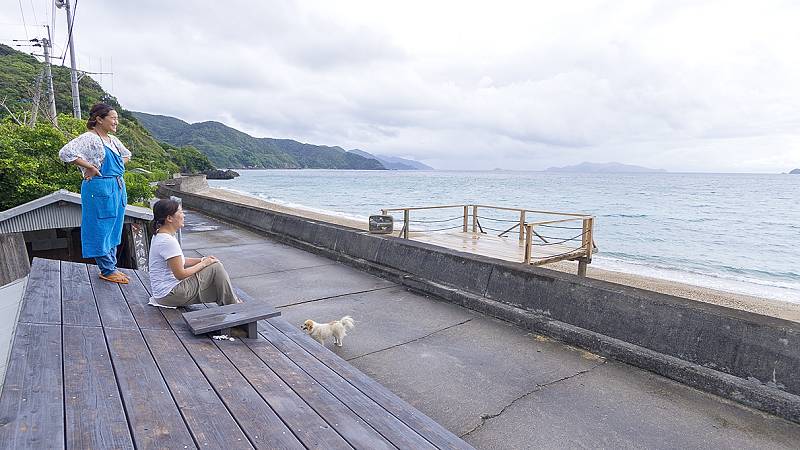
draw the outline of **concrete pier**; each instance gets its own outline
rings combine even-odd
[[[688,385],[800,423],[800,339],[800,323],[665,294],[509,262],[403,239],[368,234],[360,230],[211,197],[199,192],[174,191],[162,185],[162,194],[181,196],[185,205],[256,231],[295,247],[339,261],[423,293],[517,325],[523,328],[653,372]]]
[[[182,243],[187,256],[213,255],[221,258],[236,284],[252,296],[275,305],[287,321],[298,326],[305,320],[330,321],[350,314],[358,323],[344,340],[344,346],[333,351],[477,448],[545,448],[562,447],[657,448],[795,448],[800,440],[800,425],[676,382],[659,375],[549,338],[519,326],[441,299],[451,289],[441,284],[442,296],[427,296],[408,289],[413,283],[400,284],[327,258],[283,243],[196,212],[188,212]],[[336,227],[304,227],[285,221],[281,224],[273,217],[268,225],[300,235],[309,243],[336,242]],[[368,260],[393,257],[388,253],[379,254],[366,234],[361,241],[338,240],[337,250],[357,258],[360,253],[366,269]],[[488,286],[492,273],[482,274],[479,264],[463,264],[464,273],[441,275],[471,280],[464,290]],[[428,257],[426,266],[440,272],[449,256]],[[414,256],[407,251],[390,262],[394,265],[412,264]],[[245,210],[237,215],[240,220],[256,219],[257,211]]]

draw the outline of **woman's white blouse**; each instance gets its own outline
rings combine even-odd
[[[59,152],[59,156],[62,161],[69,163],[78,158],[85,160],[99,169],[102,166],[105,156],[104,144],[100,136],[93,132],[87,131],[67,143]],[[111,148],[123,158],[131,158],[131,153],[114,135],[108,135],[111,139]],[[85,169],[79,166],[82,174],[84,173]]]

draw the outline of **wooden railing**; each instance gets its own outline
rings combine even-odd
[[[461,220],[461,226],[451,226],[435,231],[460,229],[464,232],[487,234],[480,222],[480,211],[487,210],[518,212],[518,220],[482,218],[506,222],[516,222],[512,226],[504,230],[493,230],[500,231],[497,237],[504,237],[516,229],[520,242],[524,241],[524,257],[522,263],[540,265],[562,260],[579,260],[578,274],[585,275],[586,265],[590,263],[594,247],[593,234],[594,217],[586,214],[536,210],[485,205],[473,204],[471,205],[449,205],[382,209],[382,214],[386,215],[396,212],[403,212],[403,226],[398,235],[408,240],[411,231],[411,212],[451,209],[458,209],[461,215],[442,221],[433,220],[428,223]],[[578,235],[561,238],[546,237],[546,233],[540,231],[547,228],[557,228],[580,231]],[[535,246],[558,246],[560,253],[545,255],[537,258],[534,253]],[[561,216],[550,220],[528,221],[530,215]],[[573,248],[567,243],[578,242],[581,244]],[[536,238],[541,242],[535,243]],[[569,226],[576,222],[575,226]]]

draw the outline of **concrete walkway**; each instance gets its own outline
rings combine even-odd
[[[696,390],[642,370],[588,353],[461,307],[416,294],[394,284],[320,256],[312,254],[189,211],[181,242],[187,256],[214,255],[223,261],[235,284],[254,297],[278,307],[286,320],[299,326],[304,320],[329,321],[349,314],[358,321],[341,348],[333,348],[336,353],[477,448],[785,448],[797,448],[800,443],[800,426]]]

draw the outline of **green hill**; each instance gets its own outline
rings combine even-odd
[[[43,66],[36,58],[0,44],[0,100],[8,109],[0,108],[0,210],[18,205],[63,188],[79,193],[81,180],[75,167],[64,165],[58,158],[58,150],[70,139],[86,130],[85,123],[71,117],[72,108],[69,68],[54,65],[52,69],[59,128],[53,127],[42,113],[32,128],[26,122],[30,116],[35,82]],[[153,174],[149,178],[131,173],[125,174],[130,202],[144,202],[153,194],[148,182],[169,177],[171,173],[204,170],[213,167],[207,158],[196,149],[189,147],[179,148],[157,142],[144,127],[91,77],[86,76],[79,82],[82,112],[85,118],[93,104],[102,101],[112,105],[120,115],[120,123],[116,134],[134,155],[126,168],[144,168]],[[46,109],[47,95],[42,93],[42,110]]]
[[[321,146],[302,143],[288,139],[256,138],[218,122],[210,121],[191,124],[172,117],[137,112],[132,113],[157,139],[179,146],[190,145],[200,150],[218,167],[237,168],[274,168],[278,169],[297,168],[381,170],[385,168],[379,161],[346,151],[339,147]]]
[[[134,156],[128,166],[129,169],[140,167],[148,170],[168,174],[180,171],[185,172],[195,172],[212,168],[211,162],[195,149],[161,145],[136,119],[129,111],[124,109],[116,98],[105,92],[99,84],[88,75],[80,81],[80,93],[82,116],[88,117],[91,106],[100,101],[104,102],[114,107],[120,115],[120,124],[116,135],[132,152]],[[34,57],[0,44],[0,100],[4,100],[9,109],[20,117],[30,110],[32,94],[36,79],[44,65]],[[72,105],[70,83],[70,69],[62,66],[52,66],[52,71],[57,113],[72,114]],[[8,118],[9,114],[6,110],[0,108],[0,119]],[[41,101],[42,105],[46,104],[46,95],[43,90]],[[39,121],[47,120],[40,114]],[[192,164],[187,166],[187,160]]]

